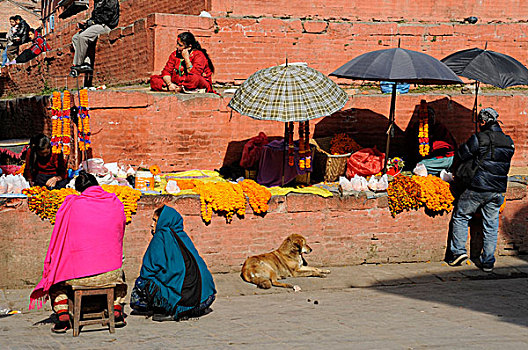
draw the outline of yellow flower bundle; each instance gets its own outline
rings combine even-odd
[[[81,89],[79,92],[80,99],[79,118],[79,123],[78,127],[79,131],[79,149],[82,151],[86,150],[91,147],[91,143],[90,138],[91,134],[90,125],[90,117],[88,111],[88,94],[87,89]]]
[[[454,198],[450,190],[449,184],[438,177],[431,175],[424,177],[414,175],[412,178],[420,187],[420,191],[419,202],[429,210],[435,212],[441,212],[445,211],[448,212],[452,210]]]
[[[194,189],[196,186],[202,183],[203,182],[195,179],[177,179],[174,181],[176,181],[180,190]]]
[[[70,188],[66,188],[55,190],[49,190],[45,187],[36,186],[23,190],[23,193],[28,196],[28,206],[30,210],[34,212],[43,219],[48,219],[52,225],[55,223],[56,213],[68,195],[80,195],[75,189]],[[141,192],[127,186],[107,185],[100,186],[107,192],[114,193],[123,204],[125,213],[127,219],[127,223],[131,222],[131,215],[137,212],[137,202],[141,196]]]
[[[45,187],[36,186],[22,191],[28,196],[28,206],[30,210],[35,212],[41,219],[48,219],[52,225],[55,223],[56,213],[68,195],[78,195],[79,193],[75,190],[70,188],[66,188],[55,190],[49,190]]]
[[[71,99],[71,95],[69,91],[65,89],[63,100],[63,108],[62,117],[60,118],[61,124],[61,133],[60,137],[61,147],[64,155],[70,155],[70,115]]]
[[[228,182],[220,182],[216,183],[199,183],[194,190],[200,195],[201,205],[201,211],[202,219],[208,224],[211,220],[213,211],[225,216],[228,223],[232,221],[234,214],[242,217],[245,213],[246,202],[243,191],[241,186]]]
[[[268,203],[271,197],[271,192],[265,187],[259,184],[254,181],[249,179],[246,179],[239,183],[242,188],[245,195],[249,198],[249,203],[254,213],[258,214],[266,212],[269,210]]]
[[[389,208],[392,216],[395,217],[396,214],[413,209],[417,209],[419,206],[418,198],[420,194],[420,190],[419,186],[412,178],[402,175],[397,175],[389,185],[387,189],[389,200]]]
[[[55,90],[52,95],[52,114],[51,118],[52,128],[52,134],[51,138],[52,152],[56,154],[60,153],[59,145],[59,141],[62,133],[62,125],[59,126],[62,106],[61,93]]]
[[[104,184],[100,186],[107,192],[115,194],[118,198],[123,204],[126,217],[127,223],[131,222],[131,215],[137,212],[137,203],[141,196],[141,191],[132,188],[127,186],[109,185]]]

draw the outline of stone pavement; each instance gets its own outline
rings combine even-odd
[[[238,274],[215,274],[218,296],[213,306],[214,311],[198,320],[158,323],[140,316],[128,316],[128,325],[112,334],[98,326],[88,326],[74,339],[70,330],[65,336],[50,333],[51,323],[34,324],[49,319],[49,301],[44,310],[26,310],[30,289],[0,291],[0,307],[19,309],[23,313],[0,319],[0,349],[167,349],[171,348],[200,349],[428,349],[528,349],[528,256],[520,257],[499,257],[494,274],[485,274],[472,265],[453,268],[443,263],[419,263],[384,265],[364,265],[331,268],[332,272],[327,279],[311,278],[288,279],[302,288],[301,293],[279,288],[260,290],[242,281]]]

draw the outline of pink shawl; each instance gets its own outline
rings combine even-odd
[[[56,220],[45,261],[42,278],[31,294],[29,308],[33,309],[36,301],[40,309],[47,299],[49,290],[52,285],[67,280],[99,274],[117,269],[122,266],[123,240],[126,221],[123,205],[115,194],[108,193],[99,186],[93,186],[86,189],[80,196],[74,195],[67,196],[57,213]]]

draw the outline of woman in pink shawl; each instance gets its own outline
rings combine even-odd
[[[126,219],[123,205],[115,195],[102,190],[94,176],[85,172],[81,172],[75,182],[76,189],[81,195],[68,195],[56,214],[56,221],[45,260],[42,278],[31,294],[30,310],[37,303],[38,309],[50,297],[53,310],[57,315],[59,322],[52,328],[52,332],[63,333],[70,328],[70,316],[68,308],[68,294],[71,290],[71,285],[98,286],[110,283],[116,283],[114,310],[116,319],[116,325],[125,326],[122,310],[127,289],[122,268],[123,252],[123,241]]]

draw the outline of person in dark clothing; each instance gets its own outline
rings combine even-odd
[[[477,264],[484,272],[492,272],[495,261],[494,254],[497,242],[499,221],[499,210],[505,199],[504,194],[507,188],[508,174],[514,151],[514,144],[512,139],[503,132],[497,121],[498,114],[493,108],[486,108],[481,110],[478,116],[480,132],[472,135],[468,141],[460,147],[457,154],[461,162],[479,160],[480,164],[469,186],[463,190],[455,205],[451,221],[453,229],[453,236],[449,245],[448,258],[448,264],[455,267],[468,258],[466,249],[469,221],[479,208],[482,214],[483,224],[483,251]]]
[[[119,0],[95,0],[94,9],[90,18],[86,22],[82,22],[78,24],[81,31],[75,34],[72,39],[73,46],[75,51],[72,69],[81,72],[89,72],[93,70],[92,63],[87,55],[87,52],[89,45],[95,43],[98,37],[102,34],[108,33],[118,25],[120,8],[119,5]]]
[[[23,175],[32,186],[45,186],[51,189],[57,189],[65,187],[68,182],[66,166],[62,153],[52,153],[51,143],[49,138],[43,134],[37,134],[30,139],[30,147],[26,155],[26,161]]]
[[[50,48],[45,39],[40,36],[38,30],[30,30],[29,34],[29,38],[33,41],[33,45],[29,48],[23,51],[15,60],[15,64],[23,63],[27,62],[36,57],[41,53],[50,50]]]
[[[135,314],[153,314],[153,321],[181,320],[190,317],[198,317],[206,314],[210,311],[209,307],[215,299],[216,292],[213,278],[205,262],[199,254],[191,239],[183,230],[183,218],[176,210],[167,206],[155,210],[153,217],[152,231],[153,237],[144,255],[140,275],[136,280],[131,296],[130,305]]]
[[[29,36],[30,27],[26,21],[19,15],[15,15],[15,20],[17,25],[17,29],[13,36],[13,43],[17,45],[20,45],[30,41]]]

